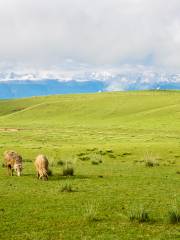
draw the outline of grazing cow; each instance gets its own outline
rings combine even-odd
[[[48,167],[49,163],[47,157],[44,155],[39,155],[36,157],[35,164],[37,174],[37,178],[40,179],[48,180]]]
[[[8,174],[12,176],[13,176],[14,169],[16,171],[17,175],[17,176],[21,176],[22,168],[22,158],[17,152],[13,151],[6,151],[4,154],[4,156],[5,164],[8,170]]]

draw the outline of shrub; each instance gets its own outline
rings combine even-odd
[[[129,218],[130,221],[136,221],[140,223],[147,222],[151,221],[150,220],[150,218],[148,212],[146,212],[144,208],[139,208],[141,209],[135,209],[130,211]]]
[[[173,206],[171,210],[169,212],[169,221],[171,224],[175,224],[180,223],[180,208],[176,206]]]

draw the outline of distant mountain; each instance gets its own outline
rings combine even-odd
[[[82,82],[72,81],[67,81],[67,82],[56,80],[52,80],[48,79],[50,80],[36,80],[38,81],[32,80],[22,80],[0,81],[0,98],[2,99],[15,98],[20,98],[34,96],[41,96],[55,94],[86,93],[102,91],[103,91],[104,87],[104,83],[99,81],[86,81]]]
[[[146,67],[140,67],[132,68],[128,67],[124,69],[120,69],[115,71],[110,70],[108,71],[85,71],[77,72],[79,71],[62,73],[63,72],[50,72],[46,71],[42,72],[28,73],[4,72],[0,72],[0,99],[11,98],[17,98],[55,94],[85,93],[97,92],[106,91],[117,91],[140,90],[147,90],[152,89],[159,90],[180,89],[180,74],[176,73],[168,73],[145,68]]]

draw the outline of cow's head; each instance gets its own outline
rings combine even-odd
[[[20,164],[16,164],[15,163],[14,168],[17,173],[17,176],[21,176],[22,169],[22,165]]]

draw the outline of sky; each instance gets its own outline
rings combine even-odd
[[[60,68],[68,71],[68,67],[83,68],[91,68],[100,69],[113,68],[117,69],[126,64],[134,66],[138,65],[149,66],[153,66],[154,68],[177,72],[180,68],[180,0],[174,0],[169,1],[161,0],[50,0],[0,0],[0,72],[14,67],[20,69],[56,69]]]

